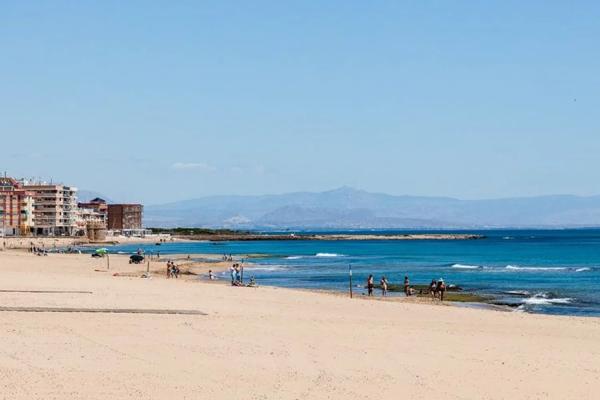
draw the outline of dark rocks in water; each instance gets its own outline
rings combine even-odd
[[[493,300],[488,303],[498,306],[500,306],[513,308],[517,308],[523,304],[521,303],[506,301],[499,301]]]
[[[429,294],[429,285],[411,285],[409,286],[418,293]],[[388,292],[404,292],[404,284],[388,284]],[[463,291],[463,288],[457,285],[448,285],[446,288],[446,292],[458,292]],[[381,285],[377,284],[374,287],[381,290]]]
[[[516,290],[512,291],[507,291],[501,292],[501,294],[506,295],[508,295],[514,297],[527,297],[531,296],[531,293],[527,291],[521,291]]]

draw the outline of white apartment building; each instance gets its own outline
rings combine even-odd
[[[77,188],[58,184],[50,184],[43,182],[39,182],[35,183],[24,181],[23,188],[33,194],[34,201],[33,205],[35,222],[32,234],[39,236],[71,236],[75,235],[78,229],[78,225]]]

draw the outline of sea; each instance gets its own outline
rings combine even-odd
[[[109,248],[110,253],[135,253],[140,247],[148,254],[160,252],[162,258],[172,254],[201,254],[232,255],[237,258],[245,257],[245,278],[254,277],[259,285],[347,292],[350,287],[350,269],[352,273],[354,295],[364,295],[364,285],[369,275],[373,274],[377,283],[383,275],[393,284],[401,284],[406,275],[412,284],[424,284],[443,278],[447,284],[460,286],[465,292],[489,296],[494,303],[511,311],[578,316],[600,316],[600,229],[570,229],[566,230],[531,230],[407,231],[347,231],[330,233],[374,234],[437,233],[470,233],[483,235],[484,239],[470,240],[379,240],[357,241],[305,241],[299,240],[208,242],[178,242],[138,245],[120,245]],[[221,279],[229,279],[227,273],[223,273]]]

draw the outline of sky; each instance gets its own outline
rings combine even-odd
[[[328,190],[346,185],[374,192],[473,199],[553,194],[600,195],[600,3],[589,1],[243,1],[2,1],[0,8],[0,169],[15,177],[38,177],[97,191],[113,199],[154,204],[217,194],[257,194]]]

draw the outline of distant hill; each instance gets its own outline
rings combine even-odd
[[[145,226],[168,227],[185,226],[196,227],[258,228],[269,229],[298,228],[382,229],[423,228],[429,229],[523,227],[567,227],[600,226],[600,196],[584,197],[565,195],[487,200],[464,200],[442,197],[397,196],[368,192],[347,187],[317,193],[303,192],[275,195],[249,196],[214,196],[145,207]]]

